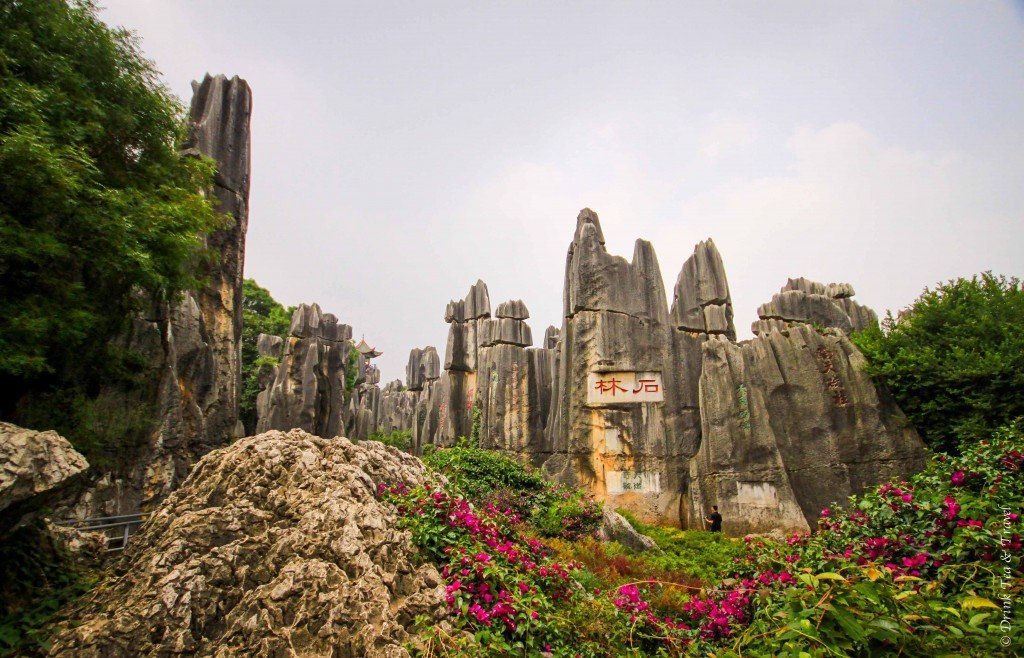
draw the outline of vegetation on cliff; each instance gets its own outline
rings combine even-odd
[[[247,278],[243,283],[241,358],[242,370],[242,388],[240,398],[240,418],[244,424],[247,435],[254,433],[257,420],[256,401],[259,391],[259,378],[264,369],[277,365],[276,359],[259,355],[257,348],[258,336],[262,333],[287,339],[292,314],[296,307],[286,307],[274,299],[268,290],[262,287],[253,279]]]
[[[0,412],[6,417],[24,416],[43,429],[56,428],[78,445],[88,421],[88,401],[101,385],[130,382],[140,365],[113,339],[124,334],[134,314],[197,284],[197,262],[206,257],[203,238],[222,222],[201,191],[212,184],[213,164],[197,157],[181,157],[176,149],[184,135],[184,109],[157,80],[157,73],[128,31],[110,29],[98,19],[96,7],[89,1],[16,0],[0,4],[0,205],[0,389]]]
[[[1024,416],[1024,350],[1024,291],[1019,280],[985,272],[970,279],[958,278],[928,289],[907,309],[894,318],[890,313],[881,325],[852,336],[853,340],[869,361],[868,373],[888,385],[901,408],[933,449],[956,452],[962,442],[974,442],[989,436],[995,428]]]

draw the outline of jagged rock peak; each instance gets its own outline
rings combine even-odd
[[[792,323],[809,323],[838,329],[846,334],[865,329],[878,323],[877,316],[873,310],[853,300],[854,290],[849,283],[836,283],[824,284],[800,277],[789,279],[780,292],[773,295],[772,300],[758,307],[759,319],[752,324],[752,331],[757,335],[788,328]]]
[[[822,295],[834,299],[852,298],[856,294],[851,284],[847,283],[834,283],[824,284],[801,277],[797,278],[789,278],[785,286],[781,288],[780,292],[784,292],[792,290],[798,290],[810,294]]]
[[[505,317],[500,317],[486,320],[481,328],[480,339],[480,347],[487,347],[497,344],[507,344],[528,347],[532,345],[532,333],[528,324],[521,320]]]
[[[696,244],[693,253],[682,266],[675,285],[671,313],[674,326],[683,330],[725,335],[731,339],[735,339],[732,304],[723,260],[711,238]]]
[[[525,320],[530,317],[529,312],[525,304],[522,300],[509,300],[498,305],[495,315],[496,318],[509,318],[517,320]]]
[[[589,208],[583,208],[579,213],[577,219],[577,224],[574,236],[573,242],[578,243],[585,227],[588,225],[592,226],[596,231],[598,242],[603,245],[605,240],[597,213]]]
[[[554,326],[549,326],[546,330],[544,336],[544,341],[541,347],[548,349],[556,349],[560,336],[561,330]]]
[[[487,317],[491,316],[491,309],[488,290],[486,283],[479,279],[470,289],[465,299],[465,320]]]
[[[422,349],[416,348],[411,349],[406,371],[406,382],[409,390],[422,390],[424,385],[428,381],[435,380],[440,377],[440,360],[435,347],[428,346]]]
[[[257,338],[257,351],[260,356],[268,356],[278,358],[281,356],[281,348],[284,341],[281,337],[277,336],[260,333]]]
[[[183,152],[190,154],[202,154],[213,158],[218,164],[215,179],[216,184],[237,194],[247,197],[249,192],[250,166],[250,136],[249,127],[252,105],[252,93],[247,81],[235,76],[229,79],[222,75],[213,76],[206,74],[202,82],[192,81],[193,96],[191,104],[188,136],[183,146]]]
[[[300,304],[293,314],[289,332],[291,336],[301,338],[321,338],[331,341],[337,341],[350,340],[352,336],[352,329],[350,325],[340,324],[336,316],[329,313],[323,313],[318,304]]]

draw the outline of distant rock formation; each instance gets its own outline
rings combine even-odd
[[[358,384],[363,378],[364,361],[352,342],[352,327],[340,323],[335,315],[323,312],[317,304],[300,304],[294,312],[287,341],[259,340],[258,345],[263,356],[273,356],[279,359],[279,365],[263,380],[265,384],[257,398],[257,431],[299,429],[326,438],[345,435],[349,417],[349,376],[353,377]]]
[[[724,519],[723,529],[731,535],[777,530],[796,531],[814,529],[822,508],[882,481],[921,470],[925,462],[925,450],[917,434],[892,399],[863,373],[864,358],[841,330],[829,329],[820,333],[809,325],[796,323],[787,330],[769,332],[738,345],[724,339],[705,342],[699,392],[703,440],[691,466],[690,502],[694,510],[707,510],[716,503]]]
[[[799,323],[813,324],[826,328],[835,328],[847,334],[878,325],[878,318],[874,311],[852,300],[855,293],[852,285],[844,283],[823,284],[802,277],[789,280],[779,293],[775,294],[770,302],[761,305],[757,312],[759,319],[752,324],[752,331],[756,336],[775,330],[780,330]]]
[[[204,457],[185,483],[153,513],[126,549],[118,577],[92,595],[72,626],[65,626],[55,636],[50,656],[79,658],[120,655],[282,656],[287,655],[328,655],[348,658],[409,656],[404,644],[413,640],[415,619],[422,614],[429,623],[445,623],[444,585],[434,566],[415,559],[408,532],[399,530],[394,507],[376,500],[377,485],[403,482],[411,487],[424,483],[425,469],[416,458],[376,443],[354,444],[343,438],[326,440],[295,429],[287,433],[275,431],[244,439]]]
[[[202,273],[207,285],[196,291],[186,291],[176,304],[161,304],[135,319],[130,334],[124,338],[124,345],[141,356],[149,367],[142,386],[126,394],[118,388],[102,392],[96,406],[102,413],[129,423],[156,417],[151,430],[144,430],[140,448],[119,456],[123,463],[117,473],[106,473],[77,507],[80,514],[112,514],[150,507],[171,492],[188,474],[196,460],[210,450],[226,444],[244,432],[239,420],[241,312],[245,236],[247,230],[250,175],[250,121],[252,97],[248,84],[242,79],[206,75],[201,83],[193,82],[193,95],[183,156],[208,156],[216,162],[215,184],[209,194],[216,200],[216,210],[232,218],[228,225],[207,237],[207,246],[218,256]]]

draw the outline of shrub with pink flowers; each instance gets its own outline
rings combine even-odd
[[[666,656],[683,655],[749,656],[1010,655],[1022,640],[1012,633],[1023,614],[1021,515],[1024,504],[1024,431],[1014,425],[954,456],[937,455],[925,471],[904,481],[886,483],[865,494],[823,510],[816,533],[794,535],[783,543],[751,537],[725,579],[703,582],[664,566],[678,563],[671,545],[691,533],[653,533],[666,550],[646,557],[605,550],[591,539],[545,539],[536,525],[538,489],[516,498],[513,487],[496,487],[521,504],[511,505],[482,491],[475,498],[462,495],[456,480],[417,490],[383,489],[381,495],[396,505],[426,559],[433,559],[442,571],[454,632],[425,628],[420,648],[425,655]],[[586,567],[567,557],[576,555]]]

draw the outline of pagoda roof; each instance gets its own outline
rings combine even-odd
[[[361,338],[360,342],[354,348],[367,358],[373,358],[382,355],[382,352],[377,351],[374,347],[370,346],[365,340],[365,338]]]

